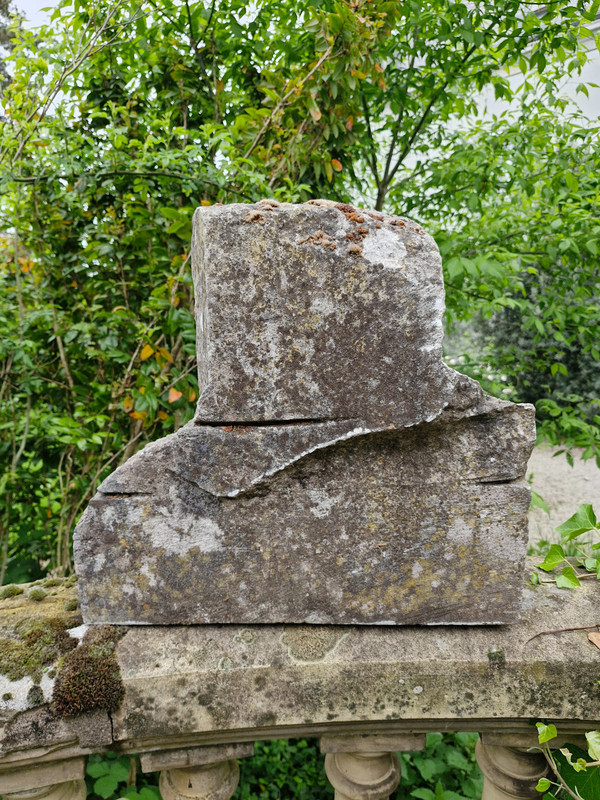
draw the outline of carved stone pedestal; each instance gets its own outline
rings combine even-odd
[[[396,788],[400,779],[400,766],[399,761],[395,753],[371,754],[365,753],[338,753],[325,755],[325,768],[328,779],[335,789],[335,800],[386,800]]]
[[[548,774],[549,768],[545,758],[539,751],[530,751],[520,748],[487,744],[482,739],[476,745],[476,759],[484,775],[484,786],[481,800],[532,800],[541,796],[535,788],[540,778],[544,777]]]
[[[396,751],[420,750],[425,746],[425,736],[408,734],[402,736],[369,735],[337,736],[324,736],[321,740],[321,751],[326,753],[325,770],[328,778],[335,790],[335,800],[387,800],[397,787],[401,777],[400,766]]]
[[[165,770],[161,772],[159,786],[162,800],[229,800],[234,793],[239,781],[239,768],[236,761],[230,760],[214,764],[188,769]]]
[[[146,772],[161,770],[159,785],[162,800],[229,800],[236,790],[239,780],[239,768],[236,759],[253,755],[254,744],[241,744],[219,745],[181,750],[159,751],[141,756],[142,769]]]

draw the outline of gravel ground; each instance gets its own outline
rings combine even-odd
[[[591,503],[600,517],[600,472],[594,460],[582,461],[580,457],[581,451],[573,450],[574,466],[570,467],[564,455],[552,456],[560,448],[536,447],[529,461],[527,475],[533,488],[544,500],[550,509],[550,515],[541,509],[535,507],[530,511],[529,534],[531,543],[544,539],[557,542],[561,539],[554,529],[572,515],[582,503]]]

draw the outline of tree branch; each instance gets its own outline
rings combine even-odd
[[[361,92],[362,105],[368,132],[369,141],[370,159],[366,158],[369,165],[378,190],[379,191],[381,183],[379,177],[377,169],[377,162],[374,143],[374,139],[368,106],[364,92]]]
[[[277,113],[283,109],[289,99],[296,91],[295,85],[286,93],[274,107],[249,147],[243,156],[244,159],[249,158],[273,120]],[[303,84],[306,84],[318,70],[332,55],[333,47],[337,40],[337,36],[335,42],[330,45],[315,65],[309,72],[303,80]],[[336,53],[334,57],[340,54]]]

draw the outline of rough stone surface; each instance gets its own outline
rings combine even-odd
[[[434,423],[403,429],[366,429],[351,422],[223,429],[190,424],[177,433],[145,448],[105,481],[79,524],[76,553],[82,610],[85,622],[138,623],[304,622],[390,624],[507,622],[517,617],[527,534],[528,487],[521,481],[532,440],[531,409],[483,397],[478,407],[459,419],[451,411]]]
[[[489,732],[497,745],[534,746],[538,736],[533,723],[539,719],[557,724],[562,745],[574,734],[600,728],[600,650],[587,639],[588,631],[571,629],[597,622],[598,584],[587,580],[578,591],[568,592],[546,585],[524,587],[522,620],[510,626],[464,628],[459,626],[419,627],[255,625],[132,627],[117,644],[117,657],[125,688],[124,702],[111,716],[111,738],[101,748],[127,753],[181,752],[185,749],[306,735],[351,736],[372,733],[379,737],[447,730]],[[68,760],[89,754],[91,747],[70,728],[76,721],[54,717],[51,704],[24,711],[16,699],[3,699],[0,720],[0,792],[7,777],[36,763]],[[12,623],[6,620],[6,607],[0,603],[0,627],[9,632]],[[503,659],[490,658],[501,651]]]
[[[199,209],[195,217],[193,250],[200,396],[195,421],[171,436],[146,447],[106,479],[79,522],[75,535],[75,561],[85,622],[115,624],[244,623],[381,624],[504,623],[518,618],[530,490],[522,480],[534,437],[533,409],[486,398],[477,383],[449,369],[441,359],[443,292],[440,257],[434,241],[413,222],[323,201],[298,205],[268,203]]]
[[[589,731],[600,721],[599,650],[588,641],[585,629],[530,638],[543,631],[594,624],[597,616],[598,586],[588,581],[578,592],[566,592],[551,586],[524,587],[522,619],[516,625],[497,627],[437,627],[203,626],[156,629],[132,628],[119,644],[118,655],[126,687],[125,701],[113,718],[115,740],[140,744],[157,738],[195,736],[197,742],[250,740],[319,731],[331,734],[370,730],[377,733],[437,730],[530,730],[535,720],[555,721],[561,734],[574,729],[573,721]],[[504,653],[502,662],[490,658],[490,651]]]
[[[196,415],[197,421],[255,421],[354,418],[373,424],[409,425],[432,419],[451,401],[457,374],[442,363],[444,295],[440,255],[434,240],[412,221],[317,200],[299,205],[268,203],[199,208],[194,217],[193,254],[200,392]]]

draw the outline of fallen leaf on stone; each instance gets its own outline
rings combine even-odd
[[[598,647],[600,650],[600,631],[596,631],[588,633],[588,640]]]

